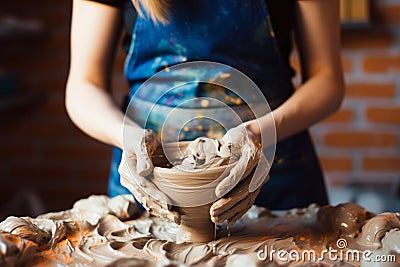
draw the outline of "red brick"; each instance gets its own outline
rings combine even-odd
[[[400,5],[398,4],[396,5],[374,5],[374,7],[372,10],[372,17],[373,21],[378,23],[385,24],[396,24],[400,23]]]
[[[340,109],[322,121],[323,122],[328,123],[345,122],[349,122],[353,120],[354,118],[354,111],[349,109]]]
[[[342,65],[343,71],[344,73],[348,73],[352,71],[353,69],[353,64],[352,60],[348,58],[342,57]]]
[[[299,59],[298,55],[295,54],[290,57],[290,64],[291,66],[297,74],[301,74],[301,68]],[[351,59],[343,57],[342,58],[342,62],[343,72],[347,73],[352,71],[353,67],[353,63],[352,63]]]
[[[395,107],[397,108],[369,108],[366,113],[366,117],[371,121],[380,123],[399,124],[400,124],[400,107]]]
[[[378,133],[356,132],[332,132],[324,135],[324,142],[327,146],[344,147],[394,147],[398,145],[398,138],[395,134],[385,133]]]
[[[400,171],[400,156],[396,157],[365,157],[362,162],[362,166],[364,170],[373,171]]]
[[[346,87],[346,97],[357,97],[374,98],[378,97],[385,98],[390,98],[395,97],[396,93],[396,89],[394,84],[382,84],[360,83],[354,83],[352,84],[347,84]]]
[[[351,50],[356,49],[367,49],[386,48],[390,47],[393,43],[393,35],[389,32],[383,31],[379,31],[368,29],[359,29],[355,30],[342,30],[341,44],[342,48]]]
[[[329,187],[334,188],[342,188],[348,186],[348,181],[344,181],[339,179],[329,179],[331,180],[327,181],[329,183]]]
[[[349,171],[352,169],[352,165],[353,163],[351,158],[330,157],[329,157],[320,157],[321,164],[324,171]]]
[[[35,105],[23,109],[18,109],[14,112],[4,113],[11,119],[2,125],[0,132],[0,148],[2,152],[1,160],[0,177],[3,187],[16,189],[7,191],[7,200],[24,187],[29,187],[39,192],[49,208],[63,209],[70,208],[75,200],[97,193],[106,193],[110,155],[110,148],[93,140],[78,130],[73,125],[65,113],[64,100],[64,91],[69,61],[69,34],[71,2],[45,0],[38,2],[22,0],[15,2],[10,2],[3,6],[2,13],[13,14],[25,19],[32,18],[41,20],[45,27],[45,32],[37,37],[6,45],[0,45],[1,66],[8,71],[14,71],[20,74],[20,79],[18,91],[24,94],[33,91],[43,91],[44,95],[41,102],[34,101]],[[119,49],[116,65],[118,69],[118,81],[123,79],[122,74],[122,67],[125,54]],[[5,195],[2,189],[1,196]]]
[[[393,69],[399,71],[400,69],[400,56],[394,56],[396,57],[388,56],[368,56],[363,59],[363,67],[364,71],[369,72],[385,73]]]

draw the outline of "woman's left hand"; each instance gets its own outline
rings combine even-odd
[[[254,172],[256,168],[231,191],[225,196],[216,201],[211,207],[210,210],[211,220],[215,223],[221,223],[226,220],[230,226],[232,225],[246,213],[250,209],[254,202],[260,191],[262,186],[267,182],[269,178],[268,169],[268,163],[264,155],[262,155],[258,164],[258,168],[262,168],[258,172]],[[255,190],[251,192],[252,182],[255,180],[261,182]],[[255,173],[258,177],[254,177]]]
[[[220,182],[216,188],[216,195],[221,198],[214,203],[209,211],[213,222],[220,223],[227,220],[229,224],[234,224],[238,219],[244,215],[253,204],[263,184],[267,183],[268,177],[268,163],[262,152],[261,141],[261,135],[254,133],[254,122],[250,121],[229,130],[221,140],[222,145],[221,152],[227,156],[238,156],[240,157],[235,167],[231,169],[229,175]],[[253,170],[247,177],[243,177],[246,171],[249,167]],[[255,164],[250,161],[256,159]]]
[[[228,175],[218,184],[215,190],[216,197],[222,197],[230,191],[241,181],[245,178],[245,172],[255,167],[255,162],[260,158],[262,148],[261,147],[260,137],[252,132],[244,123],[227,131],[220,141],[222,145],[219,152],[221,157],[238,158],[238,159],[235,165],[230,171]]]

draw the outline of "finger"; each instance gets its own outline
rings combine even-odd
[[[129,174],[127,168],[126,160],[124,155],[123,153],[121,160],[120,165],[119,163],[118,171],[120,175],[125,175]]]
[[[252,206],[253,205],[256,198],[260,192],[261,188],[260,186],[255,192],[251,193],[243,200],[238,204],[244,203],[243,206],[242,210],[238,208],[239,212],[227,220],[228,221],[228,225],[232,225],[236,223],[236,221],[240,219],[241,217],[247,213],[247,212]]]
[[[180,215],[177,211],[171,210],[164,210],[160,209],[154,210],[154,209],[149,212],[153,215],[162,218],[170,222],[173,222],[179,225],[181,223],[181,219]]]
[[[133,178],[132,172],[134,172],[134,167],[131,166],[133,165],[128,163],[132,163],[130,159],[128,159],[125,157],[125,153],[123,153],[122,156],[121,161],[118,168],[118,171],[121,177],[123,176],[128,178],[128,180],[134,179]],[[133,162],[136,162],[134,159]],[[138,182],[140,181],[135,181]]]
[[[211,206],[210,211],[211,220],[215,223],[217,223],[219,217],[225,212],[230,209],[239,201],[233,200],[229,197],[230,198],[224,198],[220,199]]]
[[[250,208],[253,203],[252,202],[252,198],[250,194],[248,194],[245,198],[238,202],[234,207],[234,208],[229,209],[225,212],[219,216],[215,218],[216,223],[221,223],[227,220],[228,220],[229,223],[229,220],[239,216],[239,218]]]
[[[137,190],[141,192],[141,194],[144,198],[141,203],[146,209],[150,214],[164,219],[170,222],[173,222],[177,224],[180,224],[181,220],[180,214],[176,211],[172,210],[172,206],[163,201],[161,201],[157,198],[155,198],[151,195],[148,194],[144,191],[140,189]]]
[[[231,218],[227,220],[228,225],[231,226],[235,224],[241,217],[243,217],[250,208],[252,206],[248,207],[249,208],[243,210],[235,215]]]
[[[227,219],[228,225],[232,225],[236,223],[242,216],[246,214],[249,209],[251,208],[254,203],[255,199],[258,194],[258,191],[254,196],[254,193],[249,194],[248,199],[247,198],[243,200],[243,207],[238,213],[231,217],[232,218]]]
[[[140,188],[140,186],[134,182],[130,176],[121,175],[121,179],[120,180],[121,184],[129,190],[134,196],[137,201],[148,211],[149,211],[149,209],[147,203],[147,199],[145,193]]]
[[[120,169],[121,178],[124,178],[124,182],[128,184],[132,184],[132,186],[138,187],[143,193],[147,193],[147,195],[158,202],[154,204],[156,204],[162,208],[166,208],[168,201],[168,197],[157,188],[152,182],[145,179],[138,173],[134,165],[135,164],[130,164],[130,159],[127,159],[123,153],[120,165],[119,169]],[[160,205],[164,204],[164,206]],[[138,166],[138,164],[135,165]]]
[[[139,175],[138,175],[136,167],[137,165],[137,160],[135,159],[127,158],[125,152],[123,152],[119,168],[119,173],[124,176],[128,177],[128,181],[134,182],[138,184],[139,185],[143,185],[143,181],[146,179]],[[130,181],[133,180],[135,181]]]
[[[248,188],[251,181],[254,170],[247,176],[247,178],[242,181],[225,197],[218,200],[211,206],[210,211],[210,215],[213,217],[218,217],[229,209],[230,209],[234,206],[240,201],[247,197],[249,194]]]
[[[145,177],[151,174],[153,170],[153,165],[150,159],[147,154],[137,154],[137,162],[136,169],[137,167],[137,172],[140,176]]]
[[[252,195],[254,199],[260,193],[261,187],[257,188],[256,192],[251,193],[248,191],[249,185],[252,180],[252,176],[255,170],[253,170],[247,177],[247,178],[240,182],[237,187],[234,188],[228,195],[228,197],[220,199],[213,204],[210,209],[210,214],[212,217],[211,219],[215,222],[217,221],[216,217],[219,217],[228,210],[235,206],[235,205],[246,198],[250,195]]]
[[[125,164],[130,171],[138,173],[141,177],[145,177],[151,173],[153,169],[153,166],[151,161],[146,152],[144,150],[144,154],[140,148],[141,147],[133,147],[133,149],[126,152],[125,151],[122,153],[122,157],[120,165],[125,161]],[[134,163],[136,164],[131,164]]]
[[[149,165],[151,168],[149,174],[151,173],[153,165],[152,164],[146,150],[144,154],[141,149],[136,149],[134,158],[127,158],[124,152],[119,167],[119,171],[121,175],[121,184],[128,188],[142,206],[151,214],[162,218],[168,221],[180,224],[180,215],[177,211],[171,210],[172,206],[168,204],[168,197],[163,193],[151,182],[142,177],[147,174],[143,170],[147,169]]]
[[[166,199],[167,197],[157,189],[152,183],[148,182],[143,182],[147,184],[143,187],[154,193],[149,193],[145,190],[138,184],[132,179],[131,175],[125,175],[125,172],[121,172],[121,184],[127,188],[134,195],[136,200],[151,214],[162,218],[174,223],[179,224],[181,220],[180,215],[178,212],[171,210],[172,206],[167,204]],[[160,192],[158,196],[156,192]]]
[[[137,163],[136,170],[139,175],[144,177],[150,175],[153,170],[153,165],[151,160],[151,156],[158,146],[158,141],[157,137],[154,133],[153,131],[146,129],[144,132],[143,136],[140,141],[140,142],[134,149],[135,155],[136,153]]]
[[[248,186],[244,185],[245,186],[239,186],[233,190],[236,192],[232,192],[226,197],[222,198],[218,200],[211,206],[210,211],[210,215],[216,217],[220,216],[223,213],[227,210],[233,207],[237,203],[246,197],[249,193],[247,189]]]

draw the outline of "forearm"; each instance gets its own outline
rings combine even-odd
[[[337,72],[322,72],[317,74],[306,82],[296,90],[292,96],[280,106],[271,112],[263,116],[257,120],[253,120],[245,123],[247,128],[257,135],[263,135],[263,145],[270,145],[276,141],[280,141],[305,129],[326,117],[338,109],[342,101],[344,94],[344,84],[342,75],[340,71]],[[276,140],[271,139],[271,130],[276,128]]]
[[[344,84],[340,56],[340,31],[339,8],[338,1],[332,0],[312,0],[302,1],[298,0],[296,3],[296,25],[295,30],[298,50],[301,60],[302,76],[305,81],[288,100],[270,114],[263,117],[260,120],[261,132],[267,132],[275,123],[277,134],[277,141],[281,140],[303,130],[327,116],[340,107],[344,92]]]
[[[123,138],[123,132],[124,114],[113,100],[109,90],[111,82],[111,75],[115,52],[121,31],[122,13],[120,9],[91,1],[77,0],[73,0],[73,7],[71,29],[71,59],[70,68],[66,90],[66,108],[69,115],[73,122],[83,131],[90,136],[102,142],[122,148]]]
[[[321,73],[310,79],[295,91],[295,93],[284,103],[272,112],[272,115],[274,119],[277,135],[277,140],[279,141],[303,130],[316,123],[329,115],[339,108],[343,98],[344,90],[343,82],[341,75],[337,75],[330,73]],[[262,123],[262,127],[269,127],[268,123]],[[262,122],[271,120],[269,118],[263,118]]]
[[[123,143],[123,132],[124,114],[106,91],[89,82],[83,82],[69,81],[67,85],[66,96],[66,109],[72,121],[84,132],[90,136],[102,142],[118,147],[122,149]],[[129,121],[130,124],[139,127],[139,126],[131,121]]]

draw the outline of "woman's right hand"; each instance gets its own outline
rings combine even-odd
[[[173,210],[171,205],[169,204],[168,197],[159,190],[149,179],[153,169],[153,165],[151,159],[152,155],[160,144],[160,141],[154,132],[150,130],[145,130],[138,127],[127,125],[124,130],[124,145],[122,157],[118,170],[121,177],[121,184],[127,188],[135,197],[138,202],[151,214],[175,223],[180,224],[180,217],[179,213]],[[129,139],[129,143],[125,141]]]
[[[127,159],[131,160],[136,160],[136,171],[140,177],[145,177],[152,173],[153,169],[153,165],[151,159],[151,157],[155,151],[161,144],[159,139],[155,133],[151,130],[147,129],[143,129],[133,125],[125,125],[123,134],[124,138],[123,145],[123,150]]]

